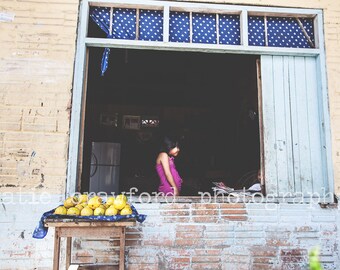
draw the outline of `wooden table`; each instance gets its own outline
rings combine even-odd
[[[95,221],[80,219],[48,219],[48,217],[45,221],[45,226],[50,227],[55,227],[54,248],[53,266],[53,270],[59,270],[60,248],[60,241],[61,237],[67,237],[66,246],[66,269],[69,269],[71,262],[71,251],[72,237],[86,237],[90,238],[103,237],[107,238],[114,237],[119,237],[120,246],[119,265],[119,270],[124,270],[124,266],[125,258],[124,260],[125,246],[125,239],[126,227],[130,226],[134,226],[137,222],[134,220],[128,220],[115,222],[105,221]],[[73,267],[72,269],[78,269]]]

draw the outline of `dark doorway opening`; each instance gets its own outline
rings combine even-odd
[[[111,49],[109,67],[104,76],[100,76],[100,66],[103,48],[89,48],[89,57],[82,171],[81,176],[81,192],[89,191],[89,185],[92,142],[115,142],[121,144],[121,157],[119,178],[120,192],[127,191],[132,187],[139,188],[137,193],[158,191],[158,180],[155,169],[155,161],[158,150],[158,141],[161,135],[171,133],[181,137],[181,151],[175,162],[176,166],[184,181],[181,195],[196,196],[199,191],[212,192],[212,181],[221,181],[232,188],[242,188],[253,181],[260,166],[260,147],[258,101],[256,66],[256,56],[215,53],[203,53],[148,50]],[[159,120],[159,126],[144,125],[128,127],[123,122],[126,116],[140,117],[140,120]]]

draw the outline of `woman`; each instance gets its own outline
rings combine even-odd
[[[156,170],[158,174],[160,180],[160,184],[158,190],[158,191],[163,193],[165,196],[170,195],[179,196],[181,190],[182,180],[175,166],[174,159],[179,153],[180,149],[177,140],[166,135],[163,140],[162,146],[156,160]]]

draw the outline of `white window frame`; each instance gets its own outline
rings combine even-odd
[[[83,133],[84,107],[86,96],[86,89],[88,54],[88,48],[92,47],[159,50],[222,53],[261,55],[279,55],[312,56],[316,57],[318,62],[318,80],[321,84],[323,123],[325,138],[329,191],[334,192],[333,169],[331,151],[330,117],[329,112],[325,54],[322,10],[313,9],[282,8],[251,6],[196,3],[145,0],[141,2],[137,0],[82,0],[80,4],[80,18],[78,28],[72,102],[68,164],[66,190],[67,195],[77,191],[79,169],[81,160]],[[89,18],[89,10],[90,6],[125,8],[137,8],[163,10],[163,41],[149,41],[96,38],[87,37]],[[240,14],[240,27],[241,45],[206,44],[169,42],[169,10],[223,14]],[[255,46],[248,46],[248,15],[256,16],[299,17],[307,17],[314,18],[315,43],[316,47],[307,49],[303,48],[286,48]]]

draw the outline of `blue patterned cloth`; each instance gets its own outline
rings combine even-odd
[[[139,10],[139,18],[137,18],[137,10],[129,8],[113,8],[112,17],[112,32],[110,35],[110,8],[106,7],[96,7],[90,9],[90,18],[106,33],[107,38],[131,40],[136,40],[138,36],[138,40],[151,41],[163,41],[163,11],[153,10]],[[196,13],[192,12],[192,43],[217,44],[217,34],[219,38],[219,44],[230,45],[240,45],[240,15],[234,15],[220,14],[218,21],[218,32],[217,27],[216,14],[206,13]],[[267,32],[268,46],[273,47],[306,48],[311,48],[313,47],[307,39],[295,18],[281,17],[267,17]],[[190,43],[190,12],[184,12],[170,11],[169,24],[169,41]],[[248,42],[250,46],[265,46],[265,25],[263,16],[248,16]],[[312,18],[301,18],[300,20],[304,29],[314,44],[314,27]],[[103,76],[108,67],[110,48],[105,48],[102,59],[101,66],[101,75]],[[139,23],[138,35],[136,31],[137,19]]]
[[[192,21],[193,33],[192,42],[195,43],[200,43],[217,44],[216,22],[216,18],[215,14],[196,13],[192,13]]]
[[[170,12],[169,29],[169,41],[172,42],[185,42],[189,43],[190,41],[190,17],[188,12]]]
[[[220,15],[219,18],[219,44],[236,45],[240,45],[240,16],[238,15]]]
[[[162,41],[163,39],[163,11],[149,10],[140,10],[139,31],[139,40],[152,41]]]
[[[295,18],[281,17],[267,17],[267,30],[268,46],[273,47],[301,48],[313,48],[311,44],[309,43],[300,26]],[[265,46],[265,28],[264,17],[254,16],[248,16],[248,41],[249,45],[254,46]],[[300,20],[302,24],[304,29],[313,43],[313,45],[315,41],[314,32],[313,19],[309,18],[301,18]]]
[[[72,218],[84,220],[99,221],[121,221],[127,219],[134,219],[141,223],[146,219],[146,215],[140,214],[139,215],[137,211],[133,205],[131,205],[132,213],[131,215],[126,215],[104,216],[79,216],[59,215],[53,214],[55,210],[56,209],[53,209],[44,213],[43,214],[40,219],[33,233],[32,237],[38,239],[42,239],[47,235],[48,231],[48,227],[44,227],[44,223],[47,218],[58,219],[68,219]]]

